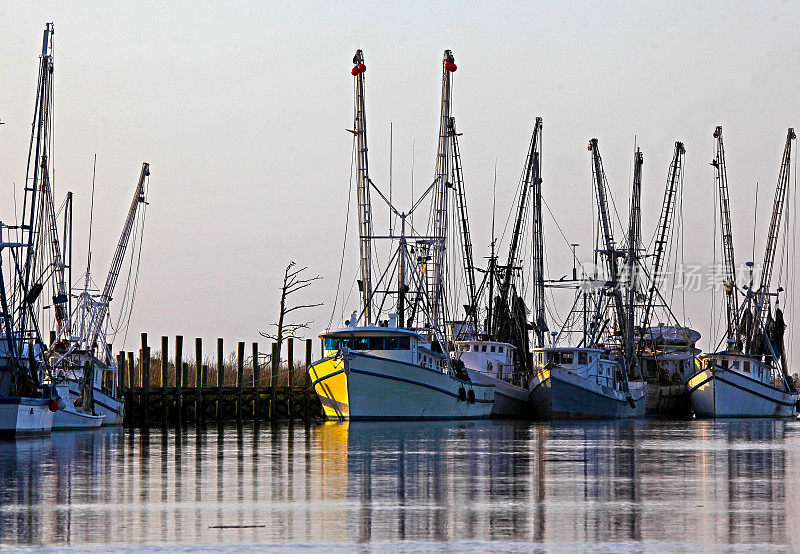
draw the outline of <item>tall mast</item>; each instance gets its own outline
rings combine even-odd
[[[622,337],[626,337],[626,318],[620,289],[617,262],[616,258],[618,254],[615,248],[613,233],[607,199],[607,185],[601,157],[599,151],[597,138],[592,138],[588,147],[592,154],[592,164],[595,183],[599,217],[604,249],[601,253],[605,255],[607,266],[607,272],[611,285],[610,295],[614,304],[618,323]]]
[[[142,166],[139,179],[133,197],[109,271],[105,284],[98,303],[98,310],[95,316],[91,336],[86,347],[90,349],[95,347],[108,311],[112,296],[123,261],[132,230],[139,205],[146,202],[146,191],[145,184],[146,178],[150,175],[149,164],[145,162]]]
[[[636,274],[641,236],[641,194],[643,155],[641,150],[637,147],[634,156],[634,166],[628,235],[627,270],[627,319],[626,330],[627,334],[626,341],[626,358],[630,363],[633,357],[635,305],[636,300],[637,284]]]
[[[19,315],[19,330],[24,333],[27,328],[28,313],[42,289],[41,283],[32,283],[36,275],[35,267],[37,262],[38,240],[42,231],[41,212],[45,207],[38,196],[42,183],[41,169],[47,169],[49,140],[53,65],[52,46],[53,24],[47,23],[43,35],[36,100],[28,157],[21,226],[20,230],[21,241],[24,245],[24,262],[18,282],[18,292],[24,300]]]
[[[672,224],[674,212],[675,200],[682,171],[685,149],[682,142],[675,142],[674,154],[670,166],[660,215],[654,245],[652,272],[648,297],[642,321],[642,327],[647,327],[657,292],[662,281],[661,273]]]
[[[542,119],[537,117],[532,141],[534,145],[534,150],[530,159],[530,173],[525,179],[531,185],[532,218],[532,242],[533,300],[532,305],[533,315],[535,347],[544,348],[548,329],[545,312],[544,261],[544,244],[542,210],[541,146]]]
[[[447,196],[448,184],[447,180],[450,173],[449,125],[451,109],[451,89],[452,73],[457,69],[451,50],[445,50],[443,57],[441,102],[439,137],[437,156],[436,177],[432,215],[432,244],[433,248],[432,259],[428,266],[429,281],[432,281],[431,318],[430,324],[435,329],[439,329],[440,319],[444,310],[444,269],[448,216],[447,209],[448,205]]]
[[[453,172],[455,183],[458,215],[462,240],[462,250],[467,287],[468,303],[466,307],[467,315],[473,322],[476,334],[478,330],[477,298],[473,252],[465,194],[465,191],[458,140],[459,135],[456,131],[455,118],[451,117],[449,121],[449,130],[452,140],[453,162]]]
[[[363,324],[369,324],[372,320],[371,300],[372,294],[371,269],[372,253],[372,218],[370,196],[370,179],[369,175],[366,119],[364,89],[364,73],[366,69],[362,50],[358,49],[353,59],[354,66],[350,72],[355,78],[354,132],[357,145],[357,196],[359,225],[361,286],[364,320]]]
[[[755,306],[754,320],[760,323],[762,329],[766,329],[766,320],[769,314],[769,302],[768,298],[781,220],[787,190],[789,183],[792,140],[796,137],[793,129],[789,128],[787,134],[776,190],[763,263],[759,288],[757,292],[757,299]]]
[[[520,197],[517,209],[517,213],[511,238],[506,268],[500,294],[501,298],[505,301],[510,289],[514,268],[518,262],[521,237],[528,206],[529,189],[533,187],[534,171],[538,172],[539,140],[541,133],[542,119],[537,117],[532,135],[526,160],[524,176],[520,192]]]
[[[736,270],[733,244],[729,194],[722,127],[717,125],[713,135],[716,140],[716,157],[711,163],[715,168],[715,177],[719,194],[719,204],[722,240],[723,262],[723,286],[725,291],[727,326],[727,340],[737,342],[738,338],[739,309],[736,294]]]

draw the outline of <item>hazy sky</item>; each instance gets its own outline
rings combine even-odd
[[[763,256],[764,235],[787,127],[800,125],[800,2],[509,3],[179,3],[0,2],[0,120],[0,218],[11,218],[12,182],[23,183],[42,31],[46,21],[55,22],[55,179],[58,196],[75,191],[76,252],[85,255],[93,154],[98,156],[93,265],[100,281],[105,274],[143,160],[151,164],[150,199],[139,289],[127,347],[132,350],[139,332],[211,338],[252,341],[276,317],[279,277],[291,259],[324,277],[304,299],[327,304],[309,314],[317,330],[327,325],[335,293],[350,176],[352,109],[351,59],[356,48],[364,49],[367,68],[367,111],[372,179],[384,189],[388,184],[389,123],[394,123],[394,198],[410,198],[412,143],[416,192],[434,178],[442,50],[452,49],[458,66],[453,88],[453,113],[457,118],[476,256],[486,256],[489,243],[493,173],[497,161],[497,218],[505,218],[518,182],[535,116],[544,117],[543,185],[545,197],[570,242],[580,243],[579,257],[589,258],[592,195],[588,140],[597,136],[616,204],[626,211],[634,139],[644,151],[644,234],[649,237],[656,222],[675,139],[686,144],[684,211],[686,263],[711,263],[714,223],[713,126],[724,125],[738,260],[751,258],[755,183],[760,182],[756,261]],[[545,225],[549,273],[556,278],[571,271],[570,252],[548,215]],[[711,294],[704,292],[687,296],[687,316],[707,341]],[[350,244],[342,283],[349,288],[357,269],[356,243]],[[386,225],[385,211],[376,203],[376,229]],[[357,307],[358,294],[352,294],[347,310]]]

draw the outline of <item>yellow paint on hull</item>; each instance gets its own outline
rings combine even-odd
[[[321,402],[326,419],[331,420],[344,420],[349,419],[349,403],[347,375],[344,362],[341,358],[330,358],[316,363],[310,366],[309,373],[316,392]]]

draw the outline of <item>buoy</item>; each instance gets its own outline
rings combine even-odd
[[[460,387],[460,388],[458,392],[459,401],[464,402],[467,398],[466,391],[464,387]]]
[[[59,408],[59,404],[57,400],[53,399],[51,399],[48,405],[49,410],[52,412],[57,412]]]
[[[360,65],[359,63],[357,67],[359,73],[362,73],[366,71],[366,67],[362,62]]]
[[[450,72],[455,72],[457,69],[457,65],[453,62],[448,62],[445,62],[445,70],[449,71]]]
[[[470,389],[468,393],[468,396],[469,404],[474,404],[476,400],[475,393],[473,389]]]

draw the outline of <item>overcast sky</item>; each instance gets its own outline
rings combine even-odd
[[[714,224],[713,126],[724,125],[738,261],[752,258],[755,182],[760,183],[755,259],[760,260],[787,126],[800,126],[800,2],[470,3],[142,3],[79,2],[45,3],[0,2],[0,121],[0,218],[11,218],[12,185],[23,181],[44,22],[55,22],[55,179],[58,196],[75,191],[75,252],[85,255],[93,156],[98,155],[93,260],[100,280],[104,277],[143,160],[151,164],[150,201],[138,293],[127,349],[134,349],[138,332],[205,337],[252,341],[276,318],[279,277],[291,259],[324,277],[303,300],[326,302],[308,315],[316,332],[327,324],[335,294],[350,177],[352,109],[351,59],[356,48],[364,49],[367,68],[367,111],[372,179],[383,189],[388,185],[389,124],[394,128],[394,195],[401,207],[410,196],[412,144],[417,192],[434,177],[442,50],[451,48],[458,66],[453,87],[453,112],[457,119],[476,256],[486,256],[489,243],[494,166],[497,161],[497,218],[507,214],[522,168],[535,116],[544,117],[543,185],[545,198],[570,242],[580,243],[579,257],[590,258],[592,194],[588,139],[598,137],[610,186],[622,211],[626,211],[634,140],[644,150],[644,234],[649,237],[655,225],[675,139],[686,144],[683,210],[686,262],[711,265]],[[570,250],[549,216],[546,220],[548,271],[555,279],[571,271]],[[708,341],[711,294],[704,292],[687,296],[687,317]],[[348,289],[357,271],[356,243],[350,243],[342,283]],[[347,310],[357,308],[358,294],[352,294]],[[376,227],[384,226],[387,218],[379,212]]]

